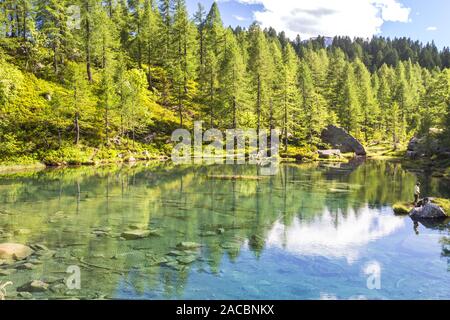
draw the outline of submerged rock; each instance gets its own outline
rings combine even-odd
[[[15,269],[1,269],[0,272],[0,276],[10,276],[10,275],[15,273],[18,271]]]
[[[18,266],[17,267],[18,270],[31,270],[35,269],[35,265],[34,265],[31,263],[26,263],[22,264]]]
[[[192,263],[196,261],[197,259],[197,257],[193,255],[189,255],[187,256],[182,256],[177,258],[176,260],[181,264],[187,265]]]
[[[30,246],[33,250],[38,251],[49,251],[49,248],[42,244],[31,244]]]
[[[121,237],[127,240],[134,240],[146,238],[150,236],[151,235],[151,231],[149,230],[128,230],[130,231],[126,231],[121,234]]]
[[[177,247],[178,249],[185,250],[197,249],[201,247],[201,244],[193,242],[182,242],[177,245]]]
[[[443,219],[448,217],[445,211],[439,206],[438,205],[431,202],[429,202],[420,207],[417,207],[411,210],[409,214],[411,218],[416,219]]]
[[[30,282],[29,282],[18,288],[17,289],[18,292],[44,292],[48,290],[50,285],[40,280],[34,280]]]
[[[207,231],[200,233],[200,236],[203,237],[210,237],[217,236],[217,233],[212,231]]]
[[[30,256],[33,252],[33,250],[29,247],[21,244],[9,243],[2,243],[4,244],[0,244],[0,259],[9,262],[18,261],[23,260]]]
[[[327,159],[334,158],[336,157],[339,158],[343,155],[341,155],[341,151],[337,149],[333,149],[335,150],[318,150],[319,158],[323,159]]]
[[[19,292],[18,295],[18,297],[25,299],[32,299],[33,297],[31,293],[29,292]]]

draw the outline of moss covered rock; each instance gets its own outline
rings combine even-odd
[[[393,210],[396,215],[408,215],[413,208],[413,205],[412,205],[408,203],[397,203],[393,205]]]
[[[450,201],[449,199],[437,198],[433,198],[432,197],[431,202],[437,205],[443,209],[447,216],[449,216],[450,214]]]

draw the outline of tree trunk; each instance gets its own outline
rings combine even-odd
[[[287,94],[285,90],[284,101],[284,145],[285,153],[287,153],[288,147],[288,119],[287,100]]]
[[[210,128],[213,128],[214,124],[213,117],[214,119],[214,114],[213,104],[214,96],[213,79],[213,74],[211,71],[210,82]]]
[[[237,111],[236,102],[236,98],[237,97],[233,96],[233,128],[236,129],[237,129]]]
[[[56,44],[53,48],[53,59],[54,69],[55,75],[58,75],[59,71],[58,64],[57,55],[57,51]]]
[[[109,111],[108,102],[106,102],[105,111],[105,137],[106,141],[105,142],[108,147],[109,143]]]
[[[261,85],[260,76],[258,73],[257,86],[257,111],[257,135],[259,136],[261,125]]]
[[[79,114],[80,113],[76,112],[74,124],[75,130],[75,144],[78,145],[79,145],[80,135],[79,116]]]
[[[151,68],[151,46],[152,45],[148,44],[148,62],[147,60],[148,66],[147,80],[148,82],[148,90],[152,91],[153,89],[153,80]]]
[[[90,9],[89,4],[90,3],[86,2],[86,9],[88,16],[86,19],[86,60],[87,74],[88,80],[91,84],[92,82],[91,59],[91,34],[90,19],[89,14],[90,16]]]

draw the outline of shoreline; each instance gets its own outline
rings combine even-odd
[[[45,170],[84,167],[98,167],[112,165],[132,165],[142,163],[163,163],[171,160],[167,157],[153,157],[155,158],[130,160],[122,161],[110,161],[106,160],[95,162],[88,162],[75,165],[66,163],[59,165],[48,165],[39,161],[33,163],[21,164],[20,162],[16,163],[0,163],[0,175],[4,175],[35,171],[36,172]],[[364,161],[383,161],[401,163],[407,171],[418,174],[430,173],[432,177],[437,178],[450,179],[450,159],[446,159],[439,161],[434,161],[431,159],[420,159],[414,160],[408,159],[403,156],[382,156],[375,154],[369,154]],[[297,164],[318,163],[326,163],[343,164],[348,163],[357,158],[356,156],[351,158],[347,156],[341,158],[319,159],[308,159],[300,160],[289,157],[280,157],[279,164],[286,164],[293,163]]]

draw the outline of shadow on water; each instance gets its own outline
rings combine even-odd
[[[255,261],[264,269],[264,253],[280,250],[302,258],[308,263],[310,257],[356,261],[368,244],[392,235],[405,224],[405,219],[393,216],[390,206],[397,201],[409,201],[417,177],[402,169],[400,164],[381,162],[368,162],[344,166],[309,164],[281,166],[277,176],[258,179],[225,180],[212,177],[216,175],[259,176],[259,169],[255,166],[176,166],[158,163],[144,165],[71,168],[19,174],[0,177],[0,242],[13,242],[31,244],[44,244],[51,252],[34,257],[29,270],[22,269],[8,275],[16,288],[26,282],[35,279],[46,279],[52,288],[36,297],[64,298],[68,295],[83,298],[121,297],[134,298],[179,298],[194,297],[213,298],[209,290],[223,275],[222,269],[228,262],[238,264]],[[82,271],[82,290],[68,291],[60,283],[71,265],[80,266]],[[150,231],[150,236],[141,239],[125,240],[124,231]],[[429,189],[436,197],[449,192],[437,183],[430,182]],[[186,290],[194,276],[196,295],[186,296]],[[448,232],[448,227],[436,226],[445,238]],[[448,254],[448,242],[442,241],[443,255]],[[0,270],[9,270],[11,266],[1,265]]]

